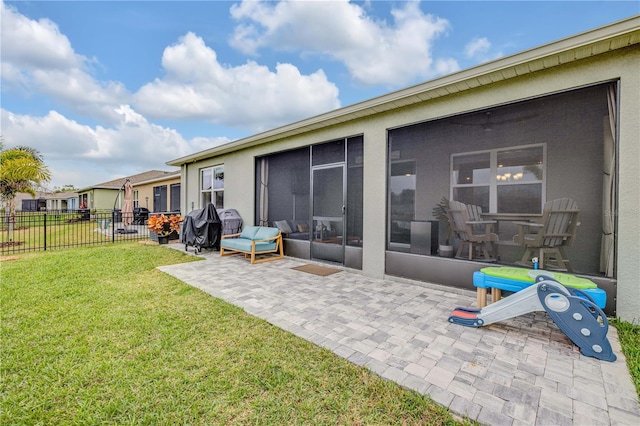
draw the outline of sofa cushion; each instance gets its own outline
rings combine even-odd
[[[252,240],[243,238],[230,238],[221,240],[221,247],[228,249],[246,251],[250,252],[252,245]]]
[[[250,240],[255,239],[255,235],[258,231],[260,227],[256,226],[245,226],[240,236],[240,238],[244,238]]]
[[[221,241],[221,247],[232,250],[238,250],[246,252],[251,252],[252,245],[253,241],[249,239],[241,238],[229,238]],[[266,251],[272,251],[276,249],[276,242],[257,242],[255,245],[255,252],[258,253]]]
[[[286,220],[283,220],[279,221],[274,221],[273,223],[281,232],[286,233],[292,233],[293,231],[290,225],[289,224]]]
[[[278,228],[266,227],[259,227],[259,228],[253,237],[254,240],[258,240],[272,238],[277,236],[279,232],[280,232]]]
[[[274,251],[276,248],[277,244],[274,242],[257,242],[255,245],[255,252],[258,253],[266,251]]]

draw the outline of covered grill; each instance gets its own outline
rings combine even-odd
[[[196,254],[200,252],[202,248],[212,248],[216,250],[220,250],[220,243],[222,227],[222,223],[214,205],[210,203],[204,208],[191,211],[184,218],[180,238],[180,242],[185,244],[185,252],[190,245],[194,247]]]
[[[239,214],[236,209],[221,209],[217,211],[222,223],[222,235],[227,235],[234,234],[242,232],[243,220]]]

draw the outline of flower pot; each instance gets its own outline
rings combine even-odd
[[[441,245],[443,244],[439,245],[439,255],[442,257],[453,257],[454,253],[453,254],[454,248],[452,245]]]
[[[162,245],[163,244],[168,244],[169,240],[169,236],[167,235],[158,235],[158,243]]]

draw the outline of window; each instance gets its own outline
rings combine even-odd
[[[134,190],[133,193],[133,207],[135,208],[139,208],[139,201],[138,196],[139,198],[139,192],[138,190]]]
[[[490,206],[491,166],[491,155],[488,151],[484,153],[476,153],[456,155],[452,155],[452,199],[470,204],[478,205],[482,207],[483,211],[489,211]]]
[[[180,210],[180,187],[181,189],[180,183],[176,183],[178,184],[171,184],[170,187],[170,210],[174,212],[179,212]]]
[[[510,213],[541,213],[544,201],[545,144],[519,147],[513,147],[473,153],[453,154],[451,161],[451,180],[452,184],[451,193],[453,199],[469,204],[480,205],[485,212]]]
[[[203,169],[201,172],[201,207],[212,202],[217,209],[224,208],[224,166],[218,166],[211,168]]]
[[[167,186],[165,185],[159,186],[153,187],[153,193],[154,197],[153,202],[153,212],[167,212]]]

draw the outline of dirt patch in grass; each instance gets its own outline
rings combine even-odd
[[[0,256],[0,262],[9,261],[17,260],[20,258],[16,256]]]
[[[10,247],[19,246],[23,244],[23,242],[17,241],[11,241],[7,242],[0,242],[0,248]]]

